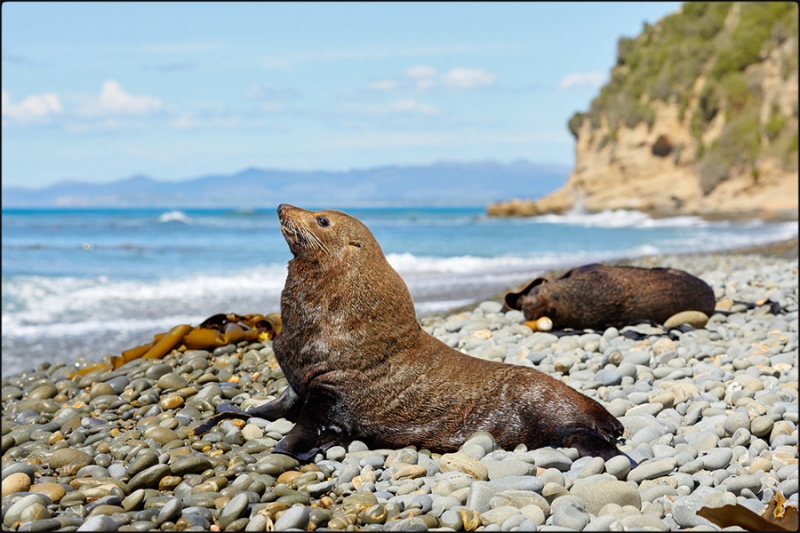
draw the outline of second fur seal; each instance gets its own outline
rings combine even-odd
[[[615,444],[624,431],[621,423],[598,403],[557,380],[533,369],[479,359],[459,352],[425,332],[418,323],[412,299],[402,278],[388,263],[376,239],[364,224],[343,212],[330,210],[312,212],[282,203],[278,208],[281,230],[293,254],[281,300],[282,331],[273,342],[273,350],[289,384],[276,400],[246,412],[228,408],[241,414],[270,419],[284,417],[297,423],[273,450],[305,461],[329,447],[358,439],[373,447],[394,448],[413,445],[439,452],[454,452],[477,430],[491,433],[500,446],[510,450],[522,442],[532,449],[549,445],[576,447],[581,454],[608,458],[621,454]]]
[[[677,313],[690,310],[699,311],[711,317],[715,307],[715,296],[712,288],[702,280],[684,271],[670,268],[644,268],[628,266],[608,266],[600,264],[590,264],[575,268],[552,282],[540,277],[532,281],[521,292],[508,292],[505,297],[505,303],[508,308],[521,310],[528,322],[547,316],[552,322],[552,328],[558,330],[566,328],[604,330],[610,327],[620,328],[638,321],[648,320],[661,324]]]

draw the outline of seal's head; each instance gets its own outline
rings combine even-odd
[[[542,317],[548,317],[554,321],[557,317],[557,308],[560,297],[558,291],[551,291],[543,278],[538,278],[543,280],[541,283],[531,288],[528,293],[519,299],[520,308],[527,321],[536,320]]]
[[[319,262],[346,262],[351,266],[359,263],[361,259],[378,254],[383,255],[379,245],[370,232],[360,221],[341,211],[327,210],[312,212],[287,204],[280,204],[277,209],[282,233],[295,257],[302,260],[311,260]]]
[[[277,209],[283,235],[294,257],[289,262],[287,280],[281,297],[281,312],[284,328],[275,346],[276,354],[283,345],[292,346],[284,351],[293,354],[305,349],[310,343],[325,344],[324,355],[329,359],[333,353],[349,354],[355,350],[366,351],[374,344],[374,351],[384,353],[386,344],[396,347],[404,343],[415,343],[421,329],[416,320],[414,305],[405,283],[387,261],[380,246],[367,227],[357,219],[343,212],[334,210],[310,211],[282,203]]]
[[[505,305],[510,309],[516,309],[522,311],[527,321],[533,321],[543,317],[556,318],[558,302],[560,300],[560,296],[557,290],[551,290],[547,278],[539,277],[530,282],[521,290],[516,292],[512,291],[507,293],[504,298]]]

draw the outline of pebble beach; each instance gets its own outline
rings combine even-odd
[[[680,268],[700,277],[714,289],[718,310],[701,329],[637,325],[563,336],[530,331],[519,311],[505,311],[497,299],[419,320],[425,330],[452,347],[475,357],[535,368],[597,400],[624,424],[626,441],[619,448],[639,464],[633,468],[627,458],[580,457],[573,448],[500,449],[489,433],[475,433],[457,453],[443,454],[414,448],[370,449],[362,442],[332,447],[305,464],[269,451],[294,425],[286,420],[224,420],[203,436],[194,436],[191,430],[212,415],[217,404],[229,401],[247,410],[274,398],[288,384],[275,360],[270,341],[223,346],[212,351],[174,351],[160,360],[132,360],[113,372],[96,371],[69,379],[76,366],[48,363],[2,379],[2,518],[4,531],[256,531],[287,530],[408,531],[713,531],[721,529],[696,513],[700,508],[739,504],[759,514],[778,492],[793,506],[798,506],[798,265],[796,242],[792,254],[725,253],[641,257],[625,264]]]

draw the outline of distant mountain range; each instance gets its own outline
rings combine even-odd
[[[66,181],[42,188],[2,187],[2,207],[224,207],[253,208],[285,202],[305,206],[347,207],[384,206],[484,206],[491,202],[516,197],[540,197],[561,187],[566,181],[570,168],[553,165],[539,165],[524,161],[503,164],[489,161],[468,163],[442,162],[424,166],[389,166],[340,172],[322,171],[292,171],[251,168],[229,175],[210,175],[178,182],[157,181],[147,176],[139,175],[109,183],[96,184]]]

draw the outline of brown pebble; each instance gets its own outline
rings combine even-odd
[[[291,470],[283,473],[277,478],[277,483],[284,483],[289,484],[303,473],[295,470]]]
[[[105,515],[109,516],[124,513],[124,508],[120,507],[122,506],[104,504],[95,507],[89,512],[88,518],[100,515]]]
[[[117,395],[111,386],[104,382],[98,382],[91,386],[89,397],[93,399],[99,396],[112,395]]]
[[[160,426],[151,426],[146,429],[144,433],[144,438],[151,438],[163,446],[164,445],[178,438],[174,431]]]
[[[184,480],[179,476],[175,476],[169,475],[162,478],[159,482],[159,491],[171,491],[180,484]]]
[[[66,491],[63,486],[57,483],[49,482],[38,483],[31,486],[28,492],[44,494],[49,497],[53,503],[58,503],[66,493]]]
[[[64,435],[71,433],[75,429],[81,425],[81,419],[78,415],[74,415],[67,419],[62,425],[61,430]]]
[[[442,473],[453,471],[459,471],[464,472],[479,480],[488,480],[488,472],[484,464],[462,452],[444,454],[439,458],[440,469]]]
[[[64,440],[64,434],[59,430],[57,430],[49,436],[48,440],[48,444],[51,446],[56,443]]]
[[[404,479],[415,479],[421,477],[427,476],[427,468],[421,465],[409,465],[404,467],[397,471],[394,477],[399,480]]]
[[[23,510],[20,516],[20,522],[23,523],[33,522],[47,519],[51,517],[50,513],[45,506],[38,502],[35,502]]]
[[[320,506],[325,509],[329,509],[330,508],[335,504],[335,500],[329,496],[325,495],[320,498]]]
[[[715,306],[716,311],[717,310],[724,310],[726,311],[731,309],[731,308],[734,304],[733,300],[732,300],[728,298],[725,298],[718,300]]]
[[[217,510],[223,509],[230,501],[230,497],[220,497],[215,499],[214,498],[214,503]]]
[[[322,471],[316,464],[312,463],[308,463],[300,467],[300,472],[322,472]]]
[[[81,468],[92,463],[92,457],[82,451],[70,448],[66,448],[57,451],[52,454],[49,459],[49,467],[53,470],[57,470],[62,469],[62,475],[73,475]]]
[[[480,514],[478,511],[467,509],[460,509],[458,512],[461,518],[463,526],[465,531],[475,531],[478,527],[482,525]]]
[[[206,492],[219,492],[220,488],[217,484],[211,481],[207,481],[198,485],[191,490],[191,494],[194,494]]]
[[[55,386],[50,384],[46,384],[37,387],[28,393],[27,398],[30,399],[50,399],[54,397],[58,392]]]
[[[173,396],[169,396],[161,400],[159,404],[162,409],[165,410],[170,409],[174,409],[183,405],[184,401],[180,396],[174,395]]]
[[[30,478],[26,473],[18,472],[8,476],[2,480],[2,497],[19,492],[27,492],[31,486],[31,482]]]
[[[272,502],[265,505],[259,513],[274,521],[277,520],[278,515],[291,507],[291,504],[284,502]]]
[[[698,329],[704,328],[708,320],[708,316],[700,311],[683,311],[668,318],[664,323],[664,327],[668,329],[676,328],[682,324],[688,324]]]

